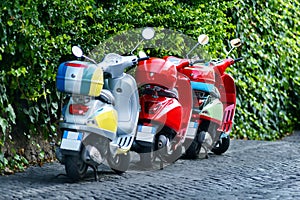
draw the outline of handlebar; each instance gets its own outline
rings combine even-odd
[[[136,60],[133,60],[133,65],[128,67],[128,68],[125,69],[125,72],[127,72],[134,68],[136,64],[140,61],[147,60],[151,58],[148,56],[146,57],[138,58],[136,63]]]
[[[235,61],[233,62],[238,62],[243,60],[243,58],[241,57],[233,60]]]
[[[193,65],[197,63],[204,63],[206,61],[204,59],[200,59],[198,60],[197,60],[191,63],[191,65]]]
[[[150,59],[150,57],[148,55],[147,57],[139,58],[138,57],[138,62],[141,61]]]

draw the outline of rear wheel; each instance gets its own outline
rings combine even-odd
[[[65,169],[68,177],[69,177],[74,180],[72,181],[77,181],[83,178],[85,175],[87,171],[88,165],[82,161],[82,159],[78,156],[66,156],[65,159]]]
[[[220,155],[226,152],[228,149],[230,145],[230,136],[228,135],[223,136],[225,135],[223,135],[212,150],[211,151],[216,154],[219,155]]]
[[[128,153],[126,154],[118,154],[114,156],[113,156],[110,154],[107,159],[108,164],[112,170],[116,172],[117,174],[121,174],[128,170],[130,162],[130,154]]]
[[[201,148],[201,144],[197,141],[193,140],[189,147],[187,149],[183,157],[183,158],[190,159],[196,159],[199,153]]]

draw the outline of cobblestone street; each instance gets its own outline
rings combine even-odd
[[[31,167],[23,173],[18,173],[14,175],[0,177],[0,184],[1,192],[0,199],[300,199],[300,132],[281,140],[275,142],[232,140],[230,148],[224,155],[218,156],[211,154],[208,159],[186,160],[178,160],[176,163],[166,167],[162,170],[149,170],[147,171],[140,169],[135,165],[136,161],[134,159],[128,172],[121,176],[117,175],[105,166],[98,168],[99,181],[94,181],[93,175],[93,171],[89,171],[88,175],[83,181],[76,183],[71,183],[67,177],[57,175],[65,172],[64,167],[58,163],[53,163],[47,164],[42,167]]]

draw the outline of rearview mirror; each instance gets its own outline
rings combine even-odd
[[[153,28],[149,27],[148,27],[144,29],[143,29],[142,33],[142,37],[146,40],[149,40],[153,38],[155,34],[155,30]]]
[[[230,43],[233,48],[237,48],[237,47],[241,46],[241,40],[238,38],[234,39],[233,38],[230,42]]]
[[[72,52],[76,57],[81,58],[83,56],[83,52],[80,47],[76,46],[73,46],[72,48]]]
[[[209,37],[207,35],[203,34],[201,34],[198,38],[198,43],[202,45],[206,45],[208,43],[209,39]]]

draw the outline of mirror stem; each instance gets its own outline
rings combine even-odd
[[[228,53],[227,52],[226,57],[228,56],[235,47],[232,47]]]
[[[191,52],[197,47],[198,47],[199,43],[197,43],[186,55],[187,59],[189,59],[189,57],[188,57]]]
[[[82,57],[92,62],[97,65],[97,62],[94,60],[84,55],[82,55]]]
[[[134,47],[130,53],[132,56],[133,54],[133,53],[137,48],[144,40],[143,38],[142,40],[138,42],[138,44]]]

